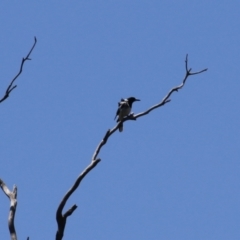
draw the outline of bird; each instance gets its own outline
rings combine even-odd
[[[114,121],[118,115],[117,122],[121,122],[122,121],[124,117],[128,116],[130,114],[133,102],[138,101],[140,101],[140,99],[136,99],[135,97],[131,97],[124,99],[122,98],[118,104],[118,107],[115,118],[114,117]],[[119,129],[120,132],[124,131],[123,130],[123,124],[120,124]]]

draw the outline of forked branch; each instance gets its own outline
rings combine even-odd
[[[130,120],[136,120],[136,119],[145,115],[149,113],[153,110],[162,106],[171,101],[170,98],[173,92],[180,90],[185,84],[187,79],[189,76],[199,74],[203,72],[207,71],[207,69],[204,69],[200,71],[196,72],[191,72],[191,67],[189,70],[188,65],[188,55],[186,55],[185,63],[186,73],[184,78],[182,82],[179,86],[172,88],[169,92],[163,99],[161,102],[151,107],[144,112],[136,114],[132,114],[125,118],[120,122],[112,129],[111,130],[109,129],[105,134],[103,138],[97,147],[94,153],[90,164],[79,176],[74,184],[71,188],[66,194],[63,198],[57,210],[56,214],[56,218],[58,226],[58,229],[56,235],[56,240],[60,240],[63,238],[67,217],[70,216],[77,207],[78,206],[74,205],[64,214],[62,214],[63,209],[67,201],[72,194],[78,187],[83,178],[100,162],[100,158],[97,158],[102,147],[107,143],[108,139],[114,132],[118,130],[119,126],[124,122]]]
[[[67,219],[68,215],[69,216],[76,210],[77,206],[78,205],[74,205],[68,210],[63,214],[62,212],[64,207],[66,203],[69,198],[78,187],[82,180],[101,160],[99,159],[92,161],[91,162],[87,168],[79,175],[77,179],[73,185],[65,195],[62,200],[57,210],[56,214],[56,218],[58,226],[58,229],[56,233],[56,240],[60,240],[62,239],[64,235],[64,231]]]
[[[13,191],[11,192],[3,181],[4,180],[0,179],[0,187],[1,187],[3,191],[9,199],[10,201],[10,208],[8,220],[8,225],[10,233],[11,239],[12,240],[17,240],[17,236],[14,225],[14,220],[17,204],[17,188],[14,184],[13,189]]]
[[[29,58],[37,42],[37,40],[35,36],[34,38],[34,43],[32,47],[26,57],[22,59],[21,66],[20,64],[20,69],[16,76],[13,78],[5,92],[5,94],[2,98],[1,100],[0,98],[0,103],[2,102],[8,98],[12,90],[14,90],[17,86],[18,85],[14,85],[15,80],[17,79],[22,72],[24,63],[26,62],[24,61],[31,60],[30,58]]]
[[[189,70],[188,65],[188,55],[186,55],[185,63],[185,67],[186,71],[185,76],[182,82],[179,86],[172,88],[169,92],[164,98],[161,102],[151,107],[147,110],[144,112],[131,116],[131,115],[125,119],[125,121],[130,120],[136,120],[136,119],[145,115],[149,113],[153,110],[162,106],[171,101],[170,97],[174,91],[178,92],[177,91],[184,87],[185,84],[188,77],[190,76],[199,74],[204,72],[207,71],[207,68],[197,72],[191,72],[192,69],[190,68]]]

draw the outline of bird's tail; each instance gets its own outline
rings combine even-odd
[[[122,122],[119,126],[119,132],[122,132],[123,130],[123,124]]]

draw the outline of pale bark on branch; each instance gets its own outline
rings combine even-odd
[[[140,117],[146,115],[155,109],[160,107],[171,101],[170,98],[173,92],[180,90],[185,85],[186,81],[189,76],[196,75],[204,72],[208,69],[204,69],[200,71],[196,72],[191,72],[192,68],[188,68],[188,55],[186,55],[185,64],[186,73],[184,78],[181,84],[178,86],[171,89],[161,102],[151,107],[145,111],[141,113],[135,114],[131,114],[120,122],[112,129],[107,131],[105,135],[97,147],[93,155],[91,162],[84,171],[80,174],[75,182],[68,192],[66,193],[61,202],[57,210],[56,214],[56,218],[58,226],[58,229],[56,235],[56,240],[60,240],[63,238],[67,217],[71,215],[77,207],[78,206],[74,205],[64,214],[62,214],[63,209],[67,201],[72,194],[78,187],[83,178],[101,161],[98,157],[97,159],[99,153],[100,153],[101,148],[107,143],[108,139],[114,132],[118,130],[119,126],[124,122],[130,120],[135,120]]]
[[[13,85],[15,81],[19,76],[22,72],[25,61],[30,60],[32,59],[29,58],[37,42],[37,38],[35,36],[34,38],[34,43],[32,47],[29,52],[25,58],[23,58],[21,63],[19,72],[17,74],[11,81],[5,92],[4,96],[0,99],[0,103],[7,99],[9,96],[12,90],[13,90],[18,86],[16,85],[13,86]]]
[[[13,191],[11,192],[3,181],[4,180],[0,179],[0,187],[1,187],[3,191],[9,199],[10,201],[10,208],[8,220],[8,225],[10,233],[11,239],[12,240],[17,240],[17,235],[15,230],[14,223],[15,214],[17,206],[17,188],[14,184],[13,189]]]

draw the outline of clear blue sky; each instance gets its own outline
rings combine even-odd
[[[80,173],[90,162],[93,152],[107,130],[115,126],[114,118],[118,101],[122,98],[133,96],[142,99],[133,106],[134,113],[142,111],[161,101],[171,88],[181,83],[185,73],[184,57],[189,53],[189,66],[195,71],[208,67],[208,72],[189,78],[185,87],[171,97],[171,102],[135,122],[126,122],[123,133],[116,132],[109,140],[100,153],[101,162],[83,181],[79,189],[72,196],[66,207],[77,204],[78,208],[68,219],[64,239],[107,240],[137,239],[166,240],[240,240],[240,129],[239,95],[240,83],[239,74],[240,52],[240,1],[107,1],[27,1],[0,2],[0,97],[4,94],[9,82],[18,71],[22,57],[26,55],[33,44],[34,36],[38,39],[37,45],[17,82],[18,86],[7,100],[0,105],[0,176],[12,190],[13,183],[18,186],[18,203],[15,224],[19,239],[26,239],[29,235],[31,240],[54,239],[56,230],[55,212],[61,199]],[[7,224],[9,201],[1,190],[0,195],[0,239],[10,239]]]

